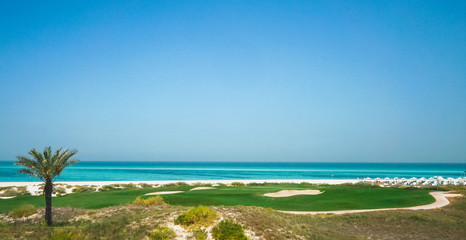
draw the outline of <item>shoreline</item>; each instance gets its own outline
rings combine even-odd
[[[226,184],[230,184],[234,182],[241,182],[246,184],[253,183],[262,183],[266,182],[271,183],[300,183],[304,182],[312,184],[331,184],[356,183],[360,180],[354,179],[242,179],[238,180],[166,180],[144,181],[58,181],[53,183],[56,184],[79,185],[81,186],[86,185],[99,185],[122,184],[130,184],[128,183],[139,184],[143,183],[150,184],[160,184],[160,185],[179,182],[184,182],[191,185],[197,183],[210,184],[221,183]],[[33,186],[44,183],[40,181],[35,182],[0,182],[0,187],[21,186]]]

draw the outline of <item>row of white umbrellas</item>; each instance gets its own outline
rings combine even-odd
[[[365,178],[359,181],[365,182],[378,183],[392,184],[407,185],[466,185],[466,177],[452,178],[453,177],[444,178],[440,176],[436,176],[434,177],[427,178],[423,177],[419,178],[414,177],[410,178],[400,178],[396,177],[392,178],[385,177],[387,178],[379,178],[379,177],[372,179],[368,177]]]

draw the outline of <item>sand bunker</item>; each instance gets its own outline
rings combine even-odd
[[[0,197],[0,199],[9,199],[14,198],[17,196],[13,196],[9,197]]]
[[[268,193],[264,194],[264,196],[271,197],[288,197],[298,195],[317,195],[322,193],[324,193],[318,190],[283,190],[278,192],[272,193]]]
[[[464,195],[460,194],[448,193],[445,193],[441,194],[445,197],[461,197]]]
[[[189,191],[201,190],[212,189],[216,189],[213,187],[197,187],[192,189]]]
[[[147,195],[159,195],[170,194],[174,194],[183,192],[185,191],[163,191],[161,192],[155,192],[144,194]]]

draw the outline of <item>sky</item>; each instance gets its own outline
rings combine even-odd
[[[12,160],[33,148],[42,149],[46,146],[78,149],[77,158],[83,161],[272,161],[295,162],[466,162],[466,1],[175,1],[14,1],[0,0],[0,160]]]

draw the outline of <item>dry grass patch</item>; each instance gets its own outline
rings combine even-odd
[[[174,222],[175,224],[180,225],[187,227],[198,227],[202,226],[206,227],[214,223],[215,220],[219,218],[219,216],[216,211],[213,210],[208,207],[202,206],[197,206],[199,207],[194,207],[183,213],[176,218]]]
[[[28,204],[27,204],[14,209],[10,212],[9,216],[13,218],[18,218],[27,217],[32,215],[38,212],[38,210],[35,206]]]
[[[141,197],[137,197],[134,201],[133,204],[140,205],[148,206],[157,205],[164,205],[166,204],[161,196],[158,195],[154,197],[145,198],[147,199],[142,199]]]

